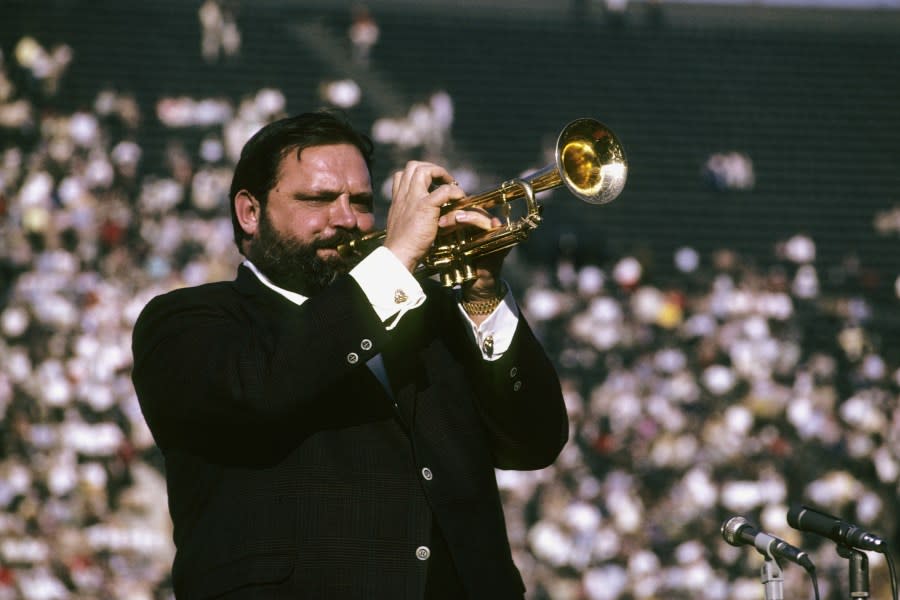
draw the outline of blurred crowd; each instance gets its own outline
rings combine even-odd
[[[704,257],[687,245],[672,256],[677,277],[657,282],[638,257],[624,255],[600,265],[563,250],[539,264],[527,263],[513,250],[507,271],[526,313],[558,366],[571,419],[571,440],[554,466],[538,472],[498,472],[514,552],[533,599],[695,598],[741,600],[762,597],[758,553],[724,543],[718,528],[731,515],[742,515],[769,532],[811,549],[824,598],[844,596],[847,566],[828,543],[813,544],[786,527],[787,506],[800,500],[846,516],[894,541],[900,461],[900,366],[897,321],[885,325],[855,279],[861,277],[860,264],[818,265],[815,240],[801,235],[774,241],[771,262],[749,262],[727,250]],[[0,599],[170,598],[169,572],[173,552],[161,460],[141,415],[130,380],[130,335],[136,316],[150,297],[177,287],[233,277],[236,262],[227,198],[232,166],[243,142],[264,123],[285,113],[286,99],[278,89],[261,89],[240,99],[160,96],[150,112],[114,86],[98,90],[93,105],[67,114],[52,107],[76,50],[64,45],[48,48],[24,33],[9,56],[0,56],[0,447]],[[453,114],[452,97],[438,91],[403,118],[379,118],[371,134],[393,158],[416,155],[438,160],[449,142]],[[240,32],[227,6],[209,0],[202,10],[202,54],[210,60],[240,51]],[[359,8],[348,36],[348,57],[366,64],[379,35],[373,17]],[[161,164],[148,164],[140,124],[153,118],[172,134]],[[788,596],[810,597],[808,577],[798,568],[785,567]],[[872,555],[873,591],[885,597],[885,559]],[[449,165],[475,190],[479,176],[462,165]],[[323,87],[323,101],[339,105],[344,95],[332,99]],[[878,220],[891,232],[893,212]],[[828,283],[840,275],[839,292]]]
[[[786,515],[791,503],[809,504],[846,517],[895,541],[900,448],[899,368],[896,321],[892,331],[875,322],[873,308],[863,295],[826,293],[826,282],[820,282],[814,241],[799,234],[779,245],[769,267],[752,266],[727,250],[705,260],[687,246],[672,257],[681,275],[670,285],[656,285],[634,257],[620,257],[606,268],[589,264],[578,267],[563,257],[531,278],[523,305],[558,364],[571,418],[571,441],[556,464],[542,473],[499,473],[513,520],[510,530],[521,550],[520,560],[540,598],[673,598],[750,599],[763,597],[759,573],[764,558],[753,550],[726,545],[718,529],[730,516],[742,515],[762,529],[812,552],[824,598],[846,597],[848,566],[832,544],[806,539],[787,526]],[[811,583],[800,567],[786,568],[787,597],[811,597]],[[888,594],[884,557],[872,556],[874,596]],[[853,277],[847,264],[842,277]]]

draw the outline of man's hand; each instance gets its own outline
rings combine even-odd
[[[500,251],[477,259],[472,265],[477,275],[477,279],[462,284],[463,300],[488,300],[497,297],[500,293],[500,273],[503,261],[508,251]],[[472,209],[454,211],[442,216],[439,221],[440,233],[448,233],[461,227],[475,228],[487,231],[497,228],[502,222],[482,209],[474,208]]]
[[[463,198],[465,194],[445,169],[431,163],[410,161],[403,170],[393,175],[392,202],[387,218],[385,241],[383,245],[394,253],[410,272],[414,271],[421,259],[432,246],[439,229],[440,207],[450,201]]]
[[[500,275],[503,262],[510,249],[505,249],[479,258],[473,262],[472,266],[476,274],[476,279],[463,283],[461,287],[463,302],[478,302],[489,301],[502,298],[505,294],[501,282]],[[480,208],[455,211],[442,216],[439,222],[441,233],[453,231],[461,226],[489,231],[501,226],[501,221]],[[478,325],[490,315],[481,313],[475,314],[467,310],[470,319]]]
[[[477,229],[488,231],[501,225],[501,221],[483,209],[477,207],[464,210],[454,210],[442,215],[441,207],[449,202],[464,198],[465,194],[445,168],[426,162],[410,161],[403,170],[394,174],[391,207],[388,214],[384,246],[393,252],[409,271],[413,272],[433,245],[437,237],[462,229]],[[477,275],[476,279],[462,285],[463,299],[467,301],[490,300],[502,295],[500,276],[503,261],[508,252],[508,250],[490,254],[475,261],[473,265]]]

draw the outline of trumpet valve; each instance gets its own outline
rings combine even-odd
[[[467,260],[463,265],[463,281],[471,280],[477,278],[476,272],[470,263]]]

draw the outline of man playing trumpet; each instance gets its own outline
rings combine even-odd
[[[150,301],[135,325],[133,378],[144,415],[164,456],[176,548],[172,577],[178,599],[209,598],[416,598],[522,598],[525,588],[511,556],[494,469],[540,469],[552,463],[567,440],[568,423],[556,373],[500,278],[502,252],[474,261],[477,278],[454,291],[412,275],[438,235],[458,228],[488,230],[500,224],[482,209],[441,212],[442,205],[465,196],[446,169],[428,162],[411,162],[395,176],[383,245],[363,257],[345,257],[338,248],[374,229],[370,140],[333,114],[318,112],[281,120],[264,127],[245,144],[230,187],[235,240],[244,258],[235,280],[173,291]]]

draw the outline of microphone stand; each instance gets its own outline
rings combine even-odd
[[[869,589],[869,579],[868,558],[865,553],[844,544],[837,544],[837,552],[840,556],[849,560],[849,580],[850,592],[849,596],[851,599],[866,598],[870,598]]]
[[[783,576],[781,568],[777,561],[767,553],[764,553],[765,560],[761,568],[761,580],[764,585],[765,595],[765,600],[784,600],[783,589]]]

